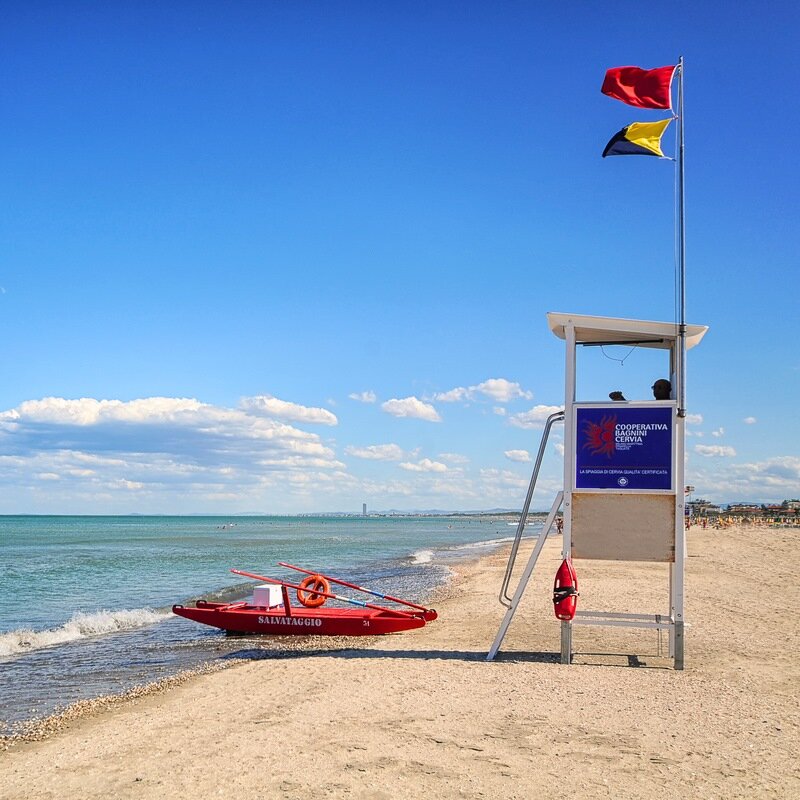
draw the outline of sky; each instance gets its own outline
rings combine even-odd
[[[640,2],[545,4],[522,2],[48,2],[4,3],[0,31],[0,192],[0,514],[301,513],[329,511],[520,508],[524,499],[545,417],[564,403],[564,344],[547,329],[547,311],[675,322],[674,161],[635,157],[601,159],[604,144],[626,124],[663,118],[661,112],[632,108],[599,93],[606,68],[629,65],[651,68],[685,60],[687,321],[710,326],[701,344],[689,353],[686,481],[708,500],[773,502],[800,497],[800,437],[796,402],[800,390],[797,154],[800,9],[795,3],[675,2],[643,14]],[[661,353],[629,348],[584,349],[579,356],[579,399],[602,400],[614,388],[630,399],[647,398],[652,381],[668,372]],[[548,444],[533,507],[547,509],[562,482],[563,433],[557,428]],[[664,138],[664,153],[675,155],[674,124]]]

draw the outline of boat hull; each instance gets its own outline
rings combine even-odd
[[[200,599],[195,606],[174,605],[172,610],[177,615],[233,633],[281,635],[363,636],[388,634],[422,627],[436,615],[433,611],[417,614],[396,613],[391,610],[292,607],[289,614],[284,613],[283,607],[268,610],[243,603],[228,604],[207,602]]]

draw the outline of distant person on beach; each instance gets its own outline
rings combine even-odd
[[[652,387],[651,386],[655,400],[667,400],[671,399],[671,384],[669,380],[663,379],[657,379]]]

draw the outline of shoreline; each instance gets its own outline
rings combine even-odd
[[[106,712],[147,696],[163,693],[184,684],[196,676],[214,674],[254,660],[265,660],[317,655],[335,651],[354,649],[354,640],[369,644],[384,637],[360,637],[356,640],[350,637],[328,636],[279,636],[263,637],[263,645],[247,648],[247,656],[236,658],[225,654],[152,681],[132,686],[124,691],[86,698],[56,708],[53,712],[40,717],[13,723],[11,733],[0,733],[0,753],[18,744],[42,741],[63,731],[72,723],[85,717]],[[436,597],[446,597],[449,588],[458,574],[456,567],[461,566],[468,568],[482,559],[510,549],[508,544],[497,544],[487,553],[467,553],[443,566],[445,576],[417,601],[430,606]],[[252,645],[254,636],[241,637],[242,642]],[[485,547],[491,546],[487,543],[479,543]]]
[[[799,572],[793,558],[797,535],[785,528],[763,536],[741,527],[721,531],[692,528],[688,537],[686,670],[675,673],[652,632],[576,627],[574,665],[558,663],[559,630],[550,599],[561,539],[550,537],[496,661],[484,660],[504,613],[497,598],[509,548],[453,565],[454,578],[431,598],[441,617],[421,630],[351,641],[340,647],[261,658],[245,651],[229,666],[167,680],[168,685],[78,711],[38,740],[16,741],[0,755],[0,799],[55,796],[192,798],[215,795],[246,797],[299,797],[321,792],[330,797],[453,797],[562,797],[566,779],[578,797],[649,797],[657,788],[667,796],[780,798],[800,794],[800,773],[794,755],[800,745],[800,714],[797,708],[799,629],[797,621]],[[577,561],[582,607],[659,612],[666,565]],[[764,605],[764,588],[778,562],[787,605],[777,623]],[[524,539],[518,564],[524,564],[532,544]]]
[[[26,721],[52,716],[71,704],[136,688],[200,666],[244,645],[194,622],[180,619],[171,613],[172,603],[193,604],[199,598],[231,602],[251,595],[253,583],[242,578],[240,583],[219,590],[203,591],[225,583],[229,564],[198,579],[189,568],[188,589],[172,593],[168,588],[184,584],[177,574],[153,581],[147,571],[124,567],[118,569],[111,563],[112,579],[94,583],[71,594],[69,603],[54,603],[51,587],[10,586],[11,604],[3,607],[0,641],[0,695],[0,734],[16,733]],[[392,595],[421,599],[438,583],[447,580],[452,562],[497,548],[499,537],[510,537],[511,529],[492,517],[468,524],[449,520],[433,523],[388,521],[379,528],[370,525],[363,537],[345,522],[324,530],[315,561],[361,585],[376,586]],[[241,528],[246,554],[242,561],[251,564],[260,560],[255,543],[266,537],[261,528]],[[197,534],[204,538],[202,546],[216,561],[229,545],[206,525]],[[142,535],[164,548],[175,535],[157,525],[148,527]],[[356,554],[344,567],[336,550],[341,530],[347,533],[343,546]],[[110,542],[112,552],[118,545],[114,535],[102,527],[90,533]],[[376,540],[386,530],[391,535],[387,550]],[[137,587],[138,571],[143,573],[146,582],[141,592],[126,587]],[[287,531],[290,539],[295,530],[278,525],[275,530]],[[123,586],[123,596],[109,587]],[[318,529],[301,527],[298,542],[305,531]],[[39,616],[25,617],[29,608]],[[66,581],[74,581],[74,575],[63,575]],[[81,532],[83,528],[73,526],[68,530]],[[380,559],[379,549],[388,555]]]

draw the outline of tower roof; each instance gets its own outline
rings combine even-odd
[[[592,316],[554,312],[547,312],[548,326],[555,335],[562,339],[566,338],[565,329],[570,323],[575,327],[576,343],[583,344],[632,344],[659,349],[671,349],[679,336],[678,323]],[[707,326],[686,324],[686,348],[690,349],[699,343],[708,329]]]

